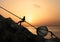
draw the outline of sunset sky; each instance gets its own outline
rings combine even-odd
[[[35,25],[39,26],[40,25],[53,25],[51,26],[56,25],[56,26],[60,25],[60,0],[0,0],[0,6],[1,6],[14,13],[18,16],[22,18],[24,16],[26,16],[26,21],[30,23],[35,26]],[[15,21],[19,21],[19,19],[13,16],[1,9],[0,10],[0,14],[4,16],[5,17],[10,17]]]

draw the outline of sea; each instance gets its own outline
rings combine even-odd
[[[59,38],[60,38],[60,26],[47,26],[49,31],[50,31],[56,36]],[[27,29],[31,32],[36,35],[37,33],[36,34],[36,29],[35,29],[32,27],[27,27]],[[45,37],[46,38],[50,38],[50,35],[52,34],[48,33]]]

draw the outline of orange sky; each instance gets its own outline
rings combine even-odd
[[[60,25],[60,10],[59,12],[60,6],[60,2],[59,4],[60,1],[58,0],[0,0],[0,6],[1,6],[14,13],[18,16],[21,17],[26,16],[26,21],[27,21],[33,25],[39,25],[37,26],[42,25]],[[0,14],[6,17],[11,17],[14,21],[18,21],[20,20],[6,12],[1,9],[0,10]]]

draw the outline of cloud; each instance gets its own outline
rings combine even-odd
[[[1,3],[3,0],[0,0]]]
[[[33,5],[34,7],[39,8],[40,8],[40,5],[34,4]]]

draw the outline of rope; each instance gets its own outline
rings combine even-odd
[[[19,17],[13,13],[4,8],[0,6],[0,8],[4,10],[13,15],[22,20],[23,19]],[[36,29],[37,28],[26,21],[25,22]]]

